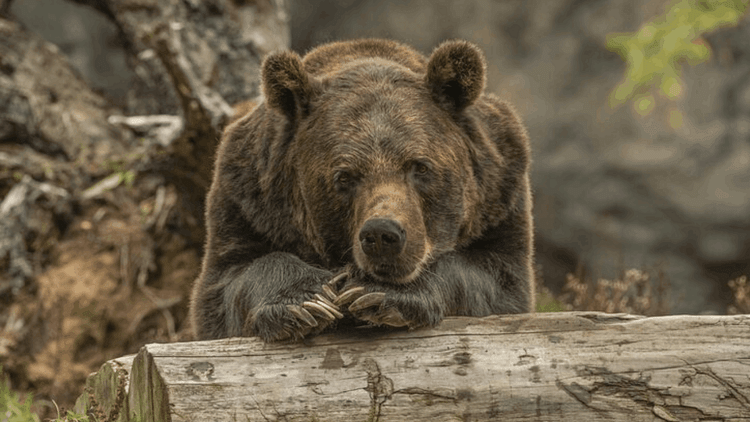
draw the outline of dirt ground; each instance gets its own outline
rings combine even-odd
[[[37,399],[54,400],[60,408],[70,409],[82,390],[86,377],[108,359],[137,352],[143,344],[191,339],[186,321],[190,287],[200,268],[200,245],[190,244],[179,232],[185,228],[174,188],[164,184],[160,178],[145,176],[130,186],[124,183],[96,198],[74,205],[76,215],[66,222],[55,221],[65,217],[40,205],[36,214],[30,217],[32,224],[39,227],[29,244],[34,246],[36,264],[45,268],[40,274],[15,293],[7,291],[0,298],[0,360],[4,372],[9,375],[14,389],[34,392]],[[48,415],[54,416],[54,406],[44,409]]]

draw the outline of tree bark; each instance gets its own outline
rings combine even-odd
[[[316,337],[302,344],[265,344],[253,337],[201,342],[147,345],[136,355],[113,360],[88,379],[89,392],[80,397],[77,410],[92,410],[92,396],[100,412],[107,413],[117,401],[106,398],[119,396],[120,420],[189,421],[277,420],[376,421],[432,420],[573,421],[750,421],[750,316],[676,316],[647,318],[623,314],[572,312],[448,319],[434,329],[395,331],[369,328],[351,329]],[[113,388],[130,371],[130,384]]]
[[[147,170],[159,172],[178,187],[182,206],[186,208],[198,223],[190,231],[194,242],[201,245],[204,239],[203,202],[211,180],[214,155],[223,127],[234,114],[231,105],[259,96],[259,76],[261,59],[269,52],[288,48],[290,43],[287,12],[284,0],[264,0],[249,2],[226,0],[197,1],[133,0],[75,0],[100,10],[118,26],[133,68],[138,77],[128,101],[128,114],[150,115],[163,114],[179,114],[183,119],[182,130],[174,133],[174,138],[166,140],[167,154],[150,154]]]

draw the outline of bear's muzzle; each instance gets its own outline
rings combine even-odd
[[[400,254],[404,248],[406,237],[406,232],[399,222],[391,219],[379,218],[375,218],[367,221],[363,226],[359,234],[359,239],[363,252],[369,257],[374,259],[391,258]]]

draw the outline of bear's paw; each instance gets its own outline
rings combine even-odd
[[[344,307],[354,318],[376,326],[405,327],[412,329],[427,326],[434,326],[442,320],[443,312],[437,301],[425,296],[397,290],[385,291],[373,291],[362,286],[352,285],[346,286],[333,303],[340,307]]]
[[[300,303],[276,303],[264,304],[255,309],[248,321],[249,328],[245,330],[269,342],[290,340],[294,341],[299,340],[311,334],[316,334],[321,332],[332,324],[344,317],[339,308],[334,302],[338,296],[336,291],[330,286],[334,285],[330,283],[321,287],[322,293],[315,293]]]

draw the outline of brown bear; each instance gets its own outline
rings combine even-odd
[[[360,40],[322,45],[302,58],[293,52],[274,53],[262,65],[263,103],[227,127],[218,150],[213,181],[207,200],[207,241],[202,270],[193,291],[191,312],[196,336],[201,339],[256,335],[266,341],[297,339],[318,332],[341,318],[372,324],[411,328],[435,325],[448,315],[480,316],[533,311],[534,295],[532,206],[529,183],[530,147],[525,129],[509,105],[484,92],[485,62],[481,50],[466,41],[446,41],[427,58],[396,41]]]

